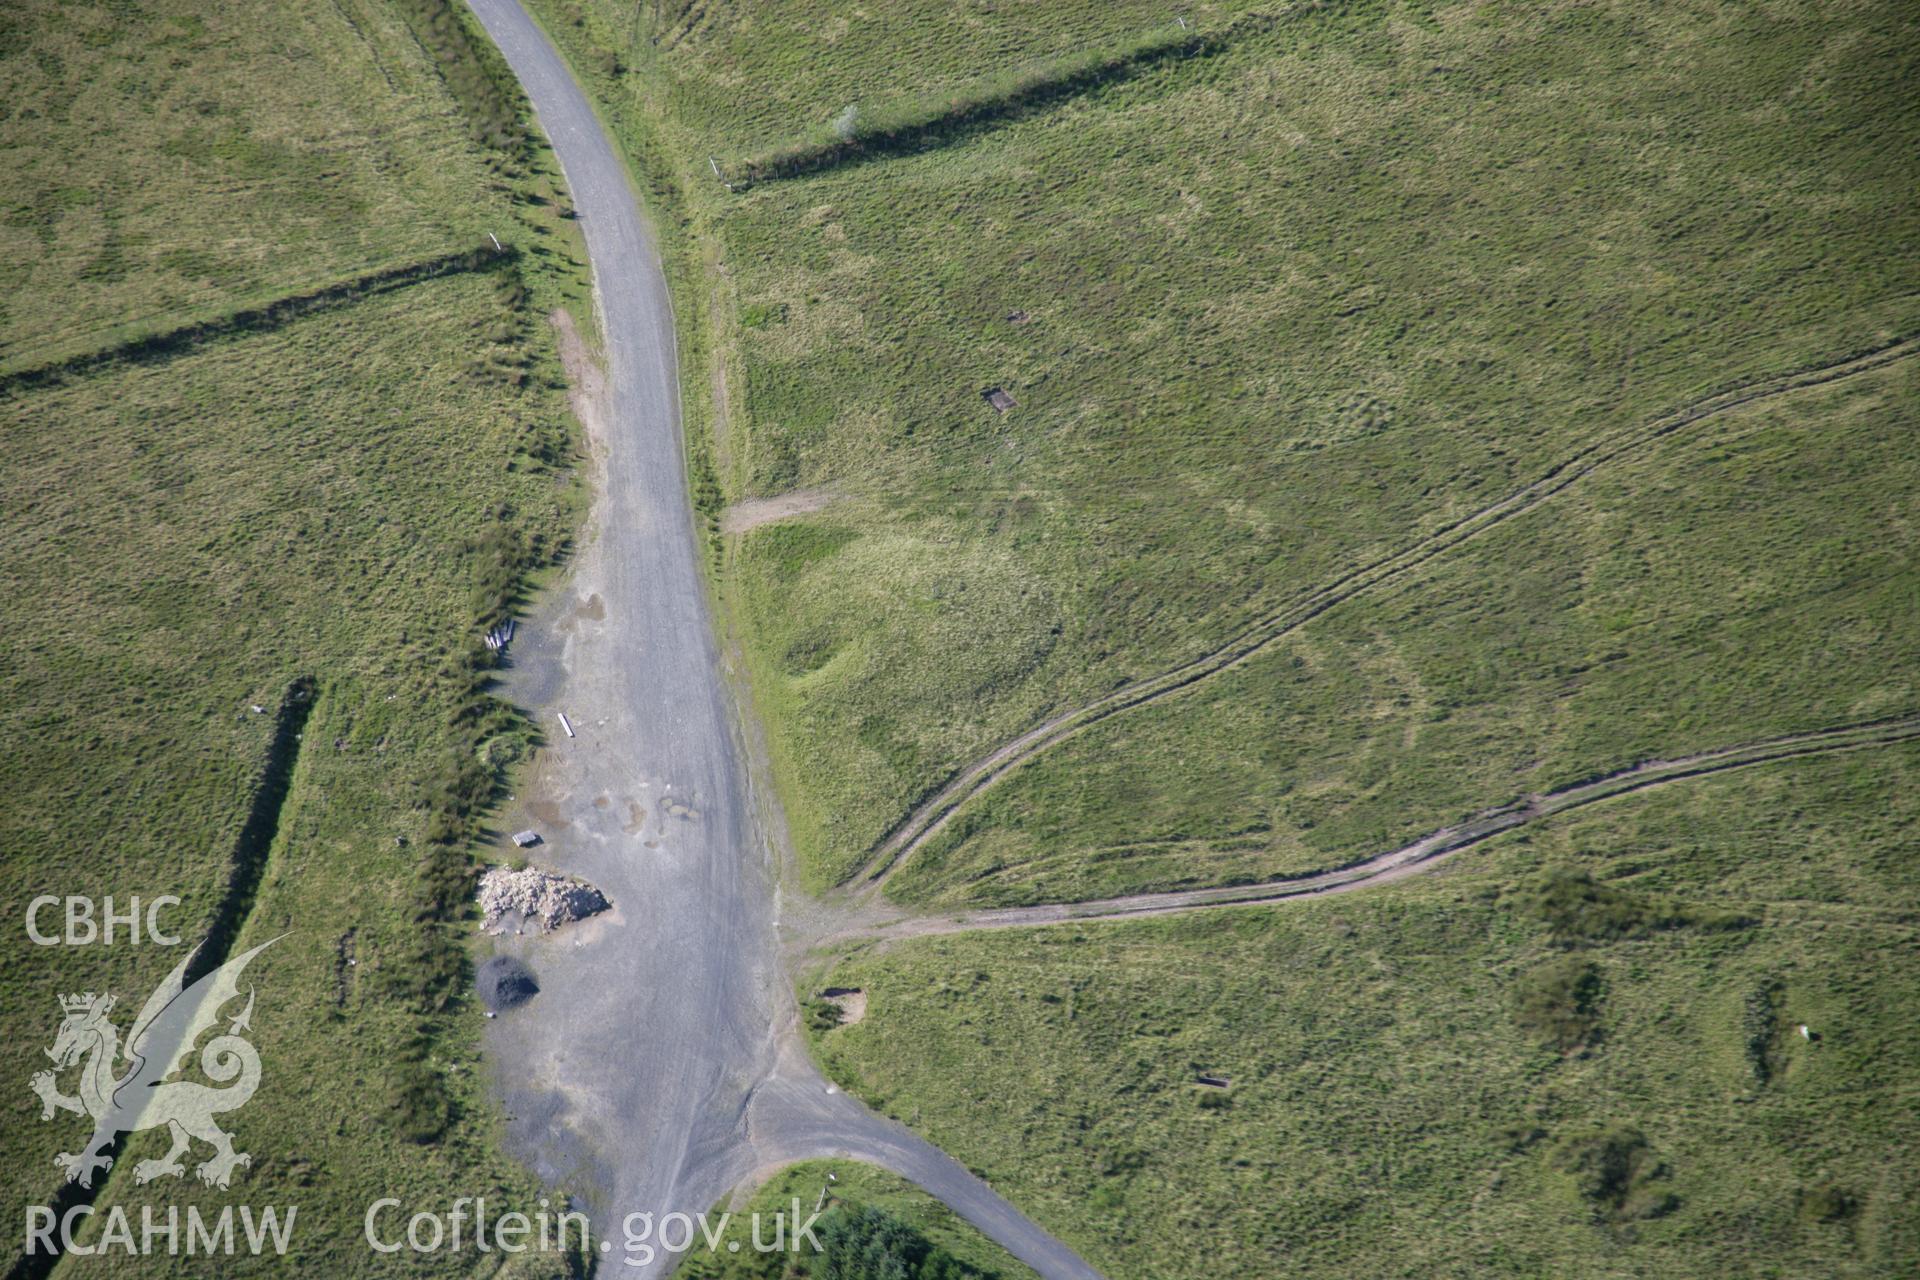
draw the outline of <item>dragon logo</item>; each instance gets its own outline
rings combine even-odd
[[[111,1167],[114,1158],[103,1153],[119,1134],[167,1126],[173,1144],[163,1159],[140,1161],[134,1168],[136,1183],[185,1173],[181,1161],[195,1138],[212,1147],[214,1155],[195,1169],[203,1183],[225,1189],[236,1167],[252,1163],[248,1154],[235,1151],[231,1136],[215,1124],[215,1116],[241,1108],[254,1094],[261,1078],[260,1056],[242,1034],[249,1030],[255,994],[248,988],[246,1006],[200,1051],[200,1070],[223,1089],[188,1080],[168,1080],[202,1034],[219,1022],[222,1008],[239,995],[238,981],[247,964],[277,938],[232,959],[187,987],[184,977],[200,949],[197,945],[148,998],[127,1038],[123,1054],[130,1065],[123,1075],[115,1075],[122,1051],[118,1031],[108,1018],[115,998],[91,993],[60,997],[64,1018],[49,1056],[56,1070],[35,1073],[30,1085],[41,1100],[43,1122],[60,1110],[91,1117],[95,1125],[90,1141],[80,1154],[60,1153],[53,1158],[69,1180],[89,1188],[95,1171]],[[78,1097],[58,1092],[57,1074],[80,1064]]]

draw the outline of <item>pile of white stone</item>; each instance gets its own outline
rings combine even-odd
[[[578,881],[532,868],[517,870],[499,866],[487,869],[479,879],[477,899],[483,915],[483,928],[490,932],[520,931],[523,925],[532,924],[547,932],[607,910],[611,904],[598,889]]]

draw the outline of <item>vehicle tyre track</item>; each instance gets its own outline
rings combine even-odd
[[[1498,524],[1532,510],[1588,474],[1708,418],[1767,399],[1824,385],[1886,366],[1920,352],[1920,337],[1910,336],[1843,360],[1722,391],[1638,426],[1606,435],[1557,463],[1539,479],[1397,551],[1351,571],[1244,628],[1219,649],[1159,674],[1121,687],[1081,707],[1056,715],[963,768],[890,830],[852,880],[865,882],[857,892],[869,895],[878,891],[902,864],[943,829],[961,806],[1043,751],[1111,716],[1183,691],[1213,675],[1243,663],[1279,639],[1336,606],[1432,560]]]
[[[985,910],[945,916],[909,917],[823,939],[828,944],[859,940],[882,941],[955,932],[1119,920],[1211,908],[1256,905],[1349,892],[1389,883],[1431,870],[1443,859],[1515,828],[1587,805],[1672,782],[1811,755],[1822,755],[1920,740],[1920,715],[1813,731],[1721,748],[1671,760],[1648,761],[1475,814],[1463,822],[1443,828],[1400,848],[1334,869],[1255,884],[1149,893],[1092,901]]]

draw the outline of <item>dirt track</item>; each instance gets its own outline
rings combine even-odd
[[[1038,754],[1108,717],[1184,691],[1211,676],[1238,665],[1322,613],[1434,559],[1505,520],[1528,512],[1590,473],[1703,420],[1763,400],[1830,383],[1891,364],[1920,352],[1920,337],[1909,338],[1823,366],[1720,392],[1644,424],[1611,433],[1561,461],[1537,480],[1466,517],[1407,546],[1308,593],[1239,632],[1220,649],[1171,670],[1119,688],[1090,703],[1055,716],[966,766],[890,831],[852,882],[871,895],[901,864],[943,828],[962,805]]]
[[[1553,792],[1482,812],[1460,824],[1438,830],[1403,847],[1334,870],[1257,884],[1143,894],[1104,900],[988,910],[942,916],[915,916],[848,928],[822,941],[829,946],[862,939],[887,940],[954,932],[1118,920],[1331,895],[1384,885],[1434,869],[1442,859],[1516,828],[1579,807],[1672,782],[1809,755],[1855,750],[1920,739],[1920,716],[1835,728],[1718,749],[1668,761],[1649,761]]]
[[[720,515],[721,532],[729,534],[745,533],[765,524],[824,509],[837,500],[838,495],[822,490],[798,490],[773,497],[746,500],[730,505]]]

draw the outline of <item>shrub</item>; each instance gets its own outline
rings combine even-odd
[[[1857,1210],[1858,1204],[1854,1197],[1842,1189],[1831,1184],[1800,1189],[1798,1196],[1798,1209],[1801,1216],[1808,1221],[1828,1223],[1842,1221],[1852,1216]]]
[[[421,1145],[431,1144],[440,1138],[453,1118],[448,1092],[431,1060],[431,1032],[423,1027],[406,1042],[395,1056],[392,1087],[395,1130],[403,1140]]]
[[[469,133],[473,140],[511,162],[525,160],[528,148],[523,101],[516,81],[492,45],[474,36],[459,10],[448,0],[403,0],[399,7],[451,94],[467,114]]]
[[[839,1027],[842,1022],[842,1009],[831,1001],[816,998],[807,1002],[805,1006],[805,1015],[808,1028],[816,1032],[825,1032]]]
[[[1556,1166],[1574,1175],[1580,1196],[1594,1205],[1597,1214],[1608,1222],[1618,1224],[1661,1217],[1678,1208],[1679,1198],[1655,1185],[1668,1177],[1668,1168],[1655,1157],[1642,1134],[1630,1128],[1608,1127],[1582,1130],[1561,1138],[1554,1152]]]
[[[940,1249],[907,1224],[876,1208],[850,1204],[837,1207],[824,1217],[815,1232],[822,1250],[809,1259],[808,1275],[815,1280],[991,1280],[991,1277]]]
[[[1750,992],[1746,1000],[1742,1025],[1745,1053],[1756,1083],[1765,1086],[1778,1069],[1780,1030],[1777,1004],[1782,986],[1776,981],[1768,983]]]
[[[1596,1040],[1602,985],[1597,968],[1589,962],[1571,955],[1554,957],[1528,971],[1517,980],[1514,990],[1515,1017],[1519,1024],[1549,1046],[1568,1054]]]
[[[1692,926],[1714,931],[1750,926],[1752,919],[1734,912],[1699,908],[1672,900],[1639,894],[1597,882],[1587,873],[1558,868],[1543,875],[1524,893],[1528,907],[1548,925],[1555,944],[1570,947],[1646,936],[1655,932]]]

